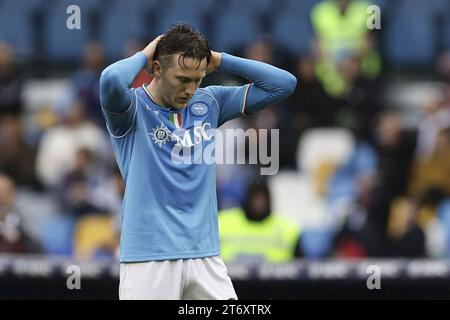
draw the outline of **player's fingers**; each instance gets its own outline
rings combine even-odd
[[[160,35],[153,40],[150,44],[151,45],[155,47],[155,49],[158,42],[159,42],[163,35],[164,34]]]
[[[147,56],[150,63],[153,59],[153,56],[156,49],[157,44],[163,35],[159,35],[159,36],[149,43],[143,51]]]

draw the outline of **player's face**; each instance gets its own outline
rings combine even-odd
[[[207,66],[207,59],[200,61],[190,58],[179,59],[180,55],[178,54],[172,56],[172,61],[169,66],[165,68],[161,67],[160,86],[160,92],[163,100],[169,105],[177,109],[182,109],[186,107],[200,85],[206,74]]]

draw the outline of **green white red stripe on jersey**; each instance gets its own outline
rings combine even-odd
[[[173,125],[177,128],[181,128],[182,126],[182,115],[179,111],[178,113],[171,113],[170,116],[170,120]]]

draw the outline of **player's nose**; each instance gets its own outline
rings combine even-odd
[[[189,98],[193,96],[195,93],[195,89],[196,91],[195,85],[191,86],[189,86],[185,89],[185,93]]]

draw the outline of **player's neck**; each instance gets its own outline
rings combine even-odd
[[[159,93],[158,87],[156,82],[154,79],[146,88],[152,99],[157,105],[166,108],[170,108],[171,106],[169,105],[164,101]]]

